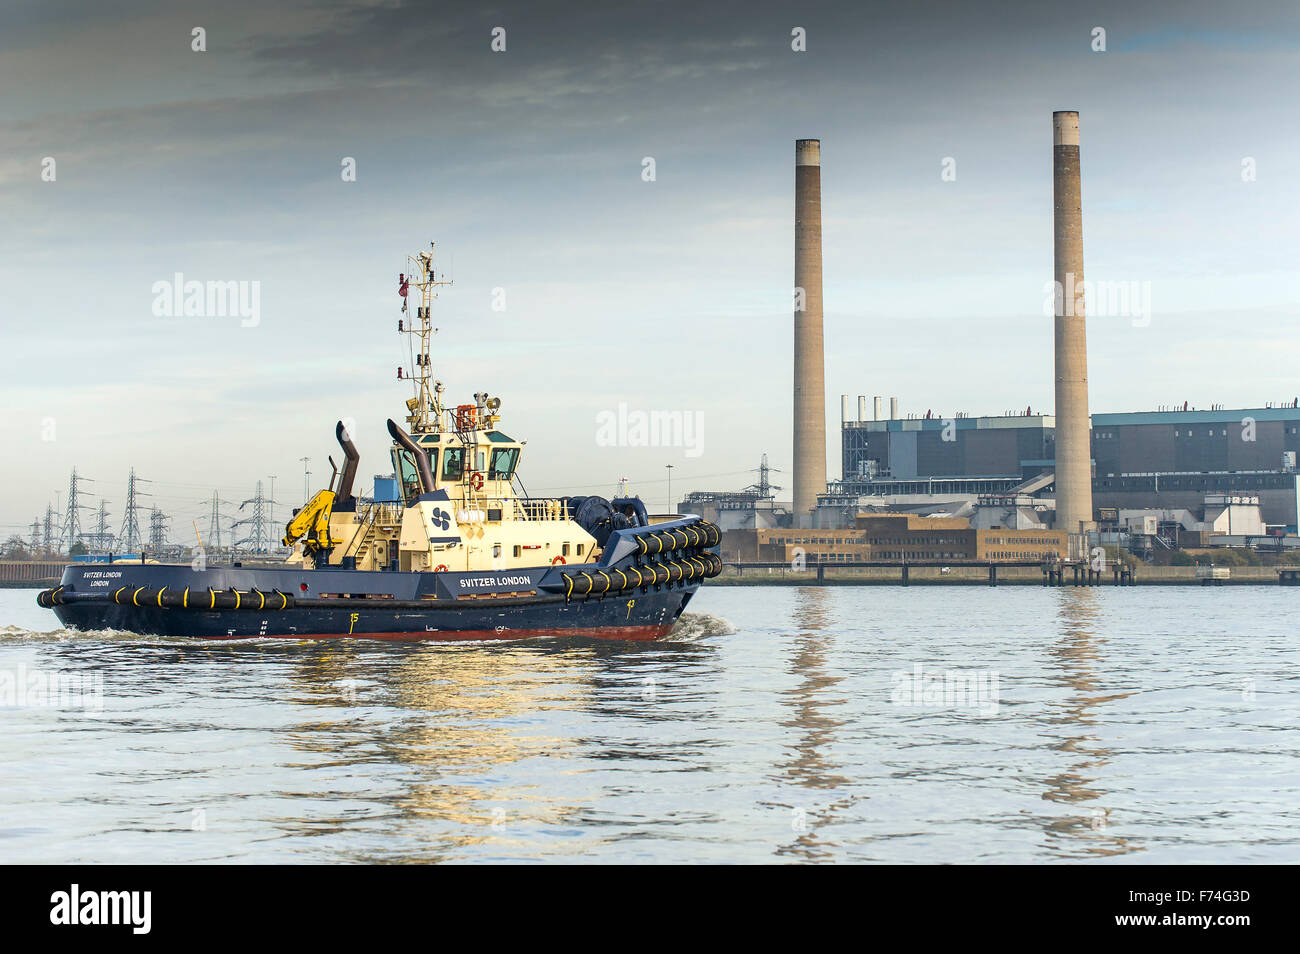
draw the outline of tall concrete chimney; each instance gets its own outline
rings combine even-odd
[[[1075,534],[1092,528],[1093,513],[1091,487],[1090,430],[1088,403],[1086,336],[1083,288],[1083,260],[1078,112],[1072,111],[1053,112],[1054,269],[1057,295],[1054,323],[1056,528]]]
[[[890,397],[890,419],[895,420],[899,419],[899,401],[898,397]]]
[[[795,287],[803,291],[795,303],[802,302],[803,308],[794,311],[794,427],[793,512],[795,527],[811,524],[810,513],[816,506],[817,495],[827,490],[822,278],[820,154],[820,140],[797,140],[795,146]]]
[[[867,420],[867,400],[866,396],[859,395],[858,398],[858,421],[862,422]]]
[[[841,417],[842,423],[847,423],[852,419],[850,415],[850,400],[849,395],[845,394],[841,396],[841,409],[842,415]]]
[[[880,421],[884,419],[883,414],[883,396],[874,396],[873,420]]]

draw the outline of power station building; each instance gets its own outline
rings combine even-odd
[[[1090,431],[1092,496],[1095,510],[1152,508],[1198,510],[1215,494],[1258,496],[1264,523],[1294,532],[1299,524],[1296,461],[1300,451],[1300,406],[1286,407],[1138,412],[1092,414]],[[1026,491],[1049,499],[1054,493],[1055,420],[1050,415],[1014,414],[990,417],[931,417],[842,422],[842,475],[823,499],[914,495],[936,498],[976,497]]]
[[[837,529],[791,528],[760,529],[754,532],[723,531],[723,553],[733,560],[790,563],[800,557],[810,563],[831,566],[855,562],[892,561],[904,562],[941,561],[956,564],[975,562],[1039,562],[1066,557],[1066,532],[973,529],[966,519],[893,514],[858,514],[851,524]]]
[[[1208,497],[1242,495],[1258,497],[1263,523],[1295,533],[1300,526],[1300,476],[1296,472],[1297,453],[1300,449],[1300,407],[1292,406],[1239,409],[1181,410],[1092,415],[1092,439],[1094,506],[1119,509],[1154,508],[1200,510]]]
[[[846,421],[842,423],[842,491],[852,493],[880,493],[883,485],[907,485],[907,492],[917,492],[932,479],[959,478],[975,493],[1004,489],[1040,473],[1053,471],[1055,448],[1055,420],[1052,416],[1023,414],[992,417],[917,418],[877,421]]]
[[[1274,472],[1284,469],[1284,457],[1294,470],[1294,456],[1300,449],[1300,409],[1294,406],[1239,409],[1179,410],[1092,415],[1092,448],[1095,476],[1118,476],[1126,474],[1251,472]]]

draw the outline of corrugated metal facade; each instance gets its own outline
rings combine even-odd
[[[1281,471],[1284,451],[1300,454],[1300,408],[1263,408],[1231,410],[1100,414],[1092,415],[1092,453],[1095,476],[1126,474],[1245,471]],[[880,471],[899,479],[935,477],[1028,477],[1055,458],[1055,421],[1048,415],[948,419],[937,418],[845,423],[842,430],[843,478],[850,481],[861,477],[864,462],[875,461]]]

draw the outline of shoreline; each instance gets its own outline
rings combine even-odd
[[[908,582],[901,581],[902,564],[897,567],[878,567],[856,570],[826,570],[823,581],[818,580],[816,570],[801,571],[752,569],[740,574],[729,568],[721,575],[708,581],[707,586],[756,586],[760,585],[841,586],[1047,586],[1040,568],[1017,566],[998,567],[996,583],[990,584],[986,567],[970,568],[954,565],[948,574],[941,574],[936,567],[910,567]],[[1279,567],[1230,567],[1228,579],[1208,580],[1197,578],[1195,566],[1155,567],[1139,566],[1134,581],[1118,584],[1108,570],[1099,582],[1080,586],[1104,587],[1157,585],[1164,586],[1280,586]],[[1071,579],[1056,586],[1071,587],[1077,586]]]

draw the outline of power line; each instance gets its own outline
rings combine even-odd
[[[677,475],[676,480],[698,480],[745,475],[753,472],[753,469],[711,474]],[[557,491],[594,490],[607,489],[608,483],[588,485],[567,485],[537,488],[539,492],[548,491]],[[646,478],[628,477],[629,483],[636,485],[657,484],[666,482],[666,478]]]

